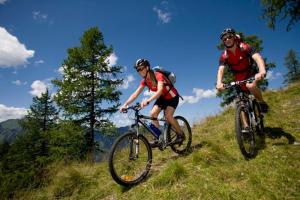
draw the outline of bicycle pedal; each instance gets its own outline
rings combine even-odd
[[[158,148],[161,152],[162,151],[166,148],[164,148],[163,145],[159,145]]]

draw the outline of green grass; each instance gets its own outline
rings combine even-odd
[[[33,191],[23,191],[18,193],[16,199],[156,199],[256,199],[300,199],[300,145],[292,144],[295,140],[299,143],[300,131],[300,83],[291,85],[288,89],[276,91],[268,91],[263,94],[270,107],[270,112],[265,115],[265,124],[267,135],[265,139],[265,145],[261,145],[257,157],[246,162],[240,152],[235,138],[234,123],[234,110],[229,108],[217,116],[211,116],[193,126],[193,135],[192,152],[184,156],[179,156],[168,149],[162,152],[156,149],[153,152],[153,165],[148,177],[143,183],[131,188],[121,187],[112,180],[108,171],[107,163],[94,164],[82,163],[63,164],[59,163],[51,166],[51,181],[43,188]]]

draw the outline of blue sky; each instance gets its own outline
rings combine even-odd
[[[50,80],[61,76],[59,69],[67,55],[67,49],[78,46],[80,37],[88,28],[97,26],[103,34],[106,45],[113,45],[114,53],[110,58],[110,63],[124,66],[124,73],[119,76],[125,79],[125,84],[119,88],[122,92],[121,102],[123,103],[136,88],[141,79],[132,67],[136,59],[143,57],[149,59],[152,66],[161,66],[176,73],[177,77],[176,87],[184,98],[176,113],[187,117],[191,123],[201,120],[206,116],[218,113],[221,109],[219,105],[220,100],[214,96],[214,90],[219,57],[221,53],[216,47],[219,42],[219,34],[225,27],[232,27],[246,35],[255,34],[263,41],[263,50],[262,55],[270,61],[275,62],[277,66],[268,76],[271,89],[276,89],[282,87],[282,75],[286,73],[286,69],[283,63],[288,50],[293,49],[297,52],[299,57],[300,32],[299,23],[295,25],[289,33],[284,30],[288,21],[280,22],[274,31],[267,27],[267,22],[261,19],[262,9],[259,0],[251,0],[247,1],[231,0],[226,1],[218,0],[189,0],[185,1],[175,0],[162,1],[154,0],[143,1],[133,0],[112,0],[108,1],[88,0],[75,0],[71,1],[63,0],[0,0],[0,121],[12,118],[21,118],[32,103],[32,97],[38,95],[48,87],[53,94],[55,90]],[[119,126],[128,125],[129,121],[126,115],[118,113],[111,118]],[[145,93],[139,97],[139,101],[148,95],[145,88]],[[143,112],[148,115],[150,106]]]

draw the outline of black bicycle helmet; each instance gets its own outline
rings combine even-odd
[[[227,29],[224,29],[222,33],[220,35],[220,39],[222,39],[226,34],[230,34],[235,35],[236,33],[234,29],[230,28],[225,28]]]
[[[134,68],[136,69],[141,66],[150,66],[150,62],[146,59],[145,59],[141,58],[143,59],[138,59],[135,64]]]

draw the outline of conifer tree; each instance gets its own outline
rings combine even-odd
[[[33,97],[33,102],[29,109],[28,113],[25,117],[21,122],[21,124],[23,128],[27,134],[33,134],[41,146],[40,150],[41,151],[37,154],[43,156],[48,156],[48,150],[49,136],[47,135],[47,131],[52,130],[50,129],[54,128],[57,123],[59,117],[58,116],[58,112],[50,95],[48,89],[46,89],[46,91],[39,96]]]
[[[288,31],[290,31],[292,27],[293,26],[297,23],[300,18],[300,0],[261,0],[261,3],[263,7],[263,13],[262,17],[268,20],[268,26],[272,29],[274,30],[277,22],[276,20],[279,19],[281,20],[288,19],[288,23],[286,29]]]
[[[58,119],[58,113],[47,89],[46,92],[42,93],[40,97],[34,97],[28,113],[21,122],[24,132],[24,134],[19,135],[14,142],[10,145],[8,149],[4,149],[5,154],[3,153],[0,164],[0,189],[1,197],[11,199],[13,199],[14,192],[19,189],[29,187],[29,186],[36,187],[40,185],[44,180],[47,169],[46,168],[47,164],[51,162],[49,156],[49,140],[51,139],[48,132],[56,126],[56,122]]]
[[[111,66],[108,62],[108,58],[113,52],[113,47],[107,47],[104,43],[102,34],[96,26],[86,31],[81,38],[79,46],[68,49],[68,56],[63,63],[63,76],[61,80],[57,79],[52,82],[58,87],[58,90],[55,99],[58,105],[63,109],[65,118],[75,121],[82,126],[87,128],[86,134],[89,156],[90,160],[94,149],[94,129],[98,127],[102,127],[109,123],[108,115],[114,113],[119,105],[119,100],[120,92],[117,87],[122,83],[122,80],[117,78],[117,74],[121,72],[121,66]]]
[[[39,96],[41,97],[37,96],[33,98],[33,102],[23,122],[23,126],[35,126],[35,128],[44,132],[51,129],[56,123],[58,119],[58,112],[50,95],[48,89],[43,93]]]
[[[297,55],[295,51],[291,49],[292,50],[289,50],[285,58],[285,60],[284,64],[288,69],[288,71],[286,75],[284,76],[285,78],[284,82],[289,84],[297,80],[300,80],[300,63],[297,57]]]

